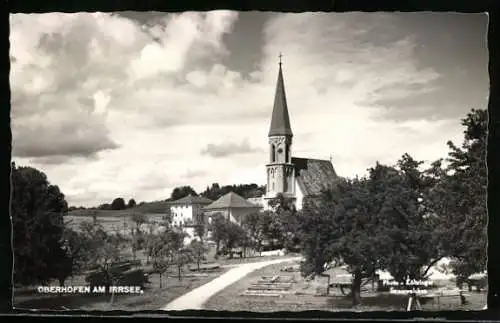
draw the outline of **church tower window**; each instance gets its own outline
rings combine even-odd
[[[276,160],[276,155],[275,146],[273,143],[271,146],[271,162],[275,162]]]

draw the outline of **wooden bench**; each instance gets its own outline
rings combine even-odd
[[[412,293],[408,293],[407,311],[411,311],[414,306],[415,306],[417,310],[422,310],[420,299],[433,299],[437,300],[438,306],[441,297],[459,297],[460,301],[460,305],[464,305],[466,302],[466,297],[471,295],[461,290],[459,291],[449,291],[433,292],[424,294]]]

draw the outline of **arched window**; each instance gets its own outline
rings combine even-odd
[[[275,153],[275,146],[273,143],[271,146],[271,162],[275,162],[276,158]]]
[[[286,144],[285,147],[285,162],[287,162],[288,164],[289,160],[289,152],[290,148],[289,144]]]

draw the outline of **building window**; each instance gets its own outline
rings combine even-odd
[[[287,144],[285,146],[285,162],[289,163],[287,162],[289,162],[289,154],[290,146],[291,145]]]
[[[271,146],[271,162],[275,162],[276,158],[275,154],[276,154],[275,150],[275,146],[273,143]]]

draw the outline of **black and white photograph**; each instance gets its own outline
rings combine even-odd
[[[11,208],[13,260],[13,305],[16,309],[110,311],[162,311],[195,310],[273,312],[473,311],[487,309],[487,148],[489,83],[488,68],[488,13],[418,12],[306,12],[296,13],[214,10],[202,12],[103,12],[10,14],[10,65],[12,151],[11,172]]]

